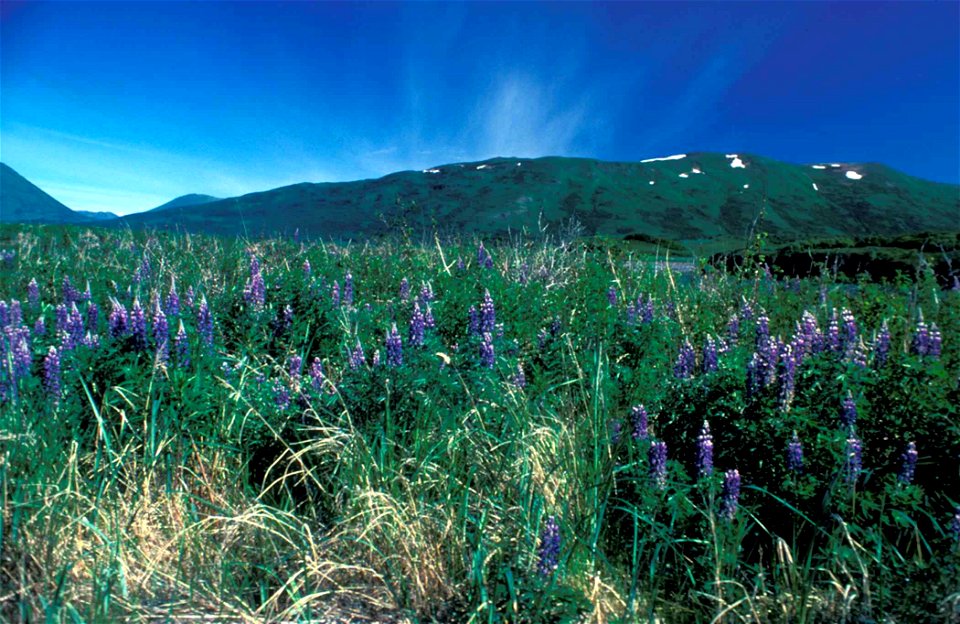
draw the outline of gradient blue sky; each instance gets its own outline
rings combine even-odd
[[[934,181],[960,182],[960,3],[868,2],[812,3],[401,3],[211,2],[116,2],[20,3],[2,0],[0,16],[0,159],[72,208],[126,213],[147,209],[190,191],[226,197],[302,181],[337,181],[379,176],[393,171],[496,156],[566,155],[628,161],[686,151],[752,152],[794,162],[877,161]]]

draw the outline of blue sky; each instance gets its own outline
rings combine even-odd
[[[0,11],[0,159],[71,208],[126,213],[147,209],[187,192],[231,196],[303,181],[342,181],[485,157],[562,155],[627,160],[698,150],[756,153],[793,162],[878,161],[927,179],[960,183],[960,3],[779,2],[537,3],[76,2],[17,3],[4,0]]]

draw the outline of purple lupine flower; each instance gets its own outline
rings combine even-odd
[[[608,302],[611,307],[615,307],[617,304],[617,291],[614,286],[610,286],[607,292],[607,296]]]
[[[176,334],[174,338],[174,355],[177,366],[181,368],[189,368],[191,362],[190,358],[188,337],[185,330],[182,319],[181,320]]]
[[[84,335],[84,321],[82,316],[77,308],[76,303],[72,303],[70,311],[67,318],[63,342],[64,350],[71,350],[80,343]]]
[[[801,332],[806,351],[809,353],[817,353],[822,350],[823,344],[823,338],[819,328],[817,319],[810,311],[804,310],[801,321]]]
[[[375,349],[372,358],[372,366],[377,369],[381,363],[381,353],[379,349]]]
[[[343,295],[342,299],[344,304],[349,307],[353,304],[354,294],[354,285],[352,273],[348,272],[344,278]]]
[[[364,366],[366,362],[364,352],[361,344],[359,338],[357,338],[356,345],[350,353],[349,360],[349,365],[352,370],[355,370]]]
[[[542,352],[546,345],[549,335],[547,328],[543,328],[537,333],[537,338],[538,350]]]
[[[273,385],[274,399],[277,408],[281,411],[285,411],[290,405],[290,393],[288,387],[279,380],[275,380]]]
[[[845,451],[846,461],[846,468],[845,477],[847,482],[852,484],[856,482],[862,469],[862,442],[855,437],[847,438]]]
[[[23,319],[22,309],[20,301],[16,300],[10,300],[9,309],[8,316],[9,314],[8,324],[15,327],[22,325]]]
[[[657,440],[652,442],[648,452],[649,470],[650,478],[659,489],[664,489],[666,486],[666,478],[667,446],[665,442],[661,440]]]
[[[109,323],[109,333],[112,338],[116,339],[126,335],[128,333],[129,325],[128,315],[125,307],[116,299],[111,298],[112,309],[108,319]]]
[[[468,312],[468,335],[476,335],[480,333],[480,314],[475,306],[471,306]]]
[[[302,366],[302,357],[296,354],[291,356],[288,361],[288,372],[289,376],[293,379],[297,379],[300,377],[300,373]]]
[[[632,432],[631,435],[634,440],[648,439],[648,415],[644,405],[638,405],[631,408],[630,419]]]
[[[512,376],[512,383],[516,386],[521,389],[525,387],[527,382],[524,370],[522,364],[518,362],[517,367],[516,373]]]
[[[67,327],[69,312],[67,305],[63,304],[58,304],[55,310],[56,326],[55,326],[57,334],[61,334],[67,331]]]
[[[171,280],[171,286],[165,301],[166,314],[169,316],[178,316],[180,312],[180,299],[176,289],[175,283]]]
[[[148,256],[145,253],[142,258],[141,263],[139,269],[142,279],[149,279],[152,273],[151,264]]]
[[[913,481],[915,474],[918,457],[918,454],[915,442],[911,441],[904,452],[901,456],[901,469],[898,475],[898,480],[904,484],[909,484]]]
[[[32,357],[29,341],[29,328],[9,328],[8,326],[7,331],[9,336],[11,356],[11,367],[12,381],[29,376],[31,371]]]
[[[0,327],[4,327],[10,324],[10,319],[9,308],[8,304],[4,301],[0,299]]]
[[[185,303],[187,307],[191,309],[194,307],[195,299],[195,292],[193,287],[189,286],[185,295]]]
[[[92,293],[90,283],[88,280],[84,291],[79,298],[84,301],[92,301]]]
[[[757,350],[760,350],[764,344],[768,342],[770,338],[769,325],[769,318],[762,310],[756,321],[756,337],[755,346]]]
[[[154,307],[152,322],[153,322],[153,344],[157,350],[158,358],[161,362],[166,363],[169,353],[169,325],[166,315],[158,302]]]
[[[934,359],[939,359],[942,351],[942,335],[940,330],[936,323],[932,323],[930,327],[930,336],[927,354],[930,357]]]
[[[47,393],[53,400],[55,404],[58,402],[61,394],[61,367],[60,354],[56,347],[50,346],[43,363],[43,385]]]
[[[72,303],[76,302],[79,298],[79,294],[75,287],[73,286],[69,276],[65,276],[62,285],[63,302],[68,306]]]
[[[294,312],[292,306],[286,303],[279,313],[279,317],[276,322],[276,331],[280,334],[290,329],[293,323]]]
[[[652,323],[654,319],[655,309],[652,296],[648,296],[645,301],[639,309],[641,323],[646,324]]]
[[[891,343],[891,338],[886,319],[884,319],[880,329],[874,342],[874,366],[879,369],[885,365],[888,359]]]
[[[725,472],[723,488],[721,495],[720,516],[731,522],[735,518],[738,508],[741,483],[741,478],[738,470],[734,469]]]
[[[727,326],[727,338],[729,343],[735,346],[738,342],[740,327],[740,321],[737,315],[730,316]]]
[[[331,296],[332,304],[334,308],[339,308],[341,300],[340,293],[340,288],[339,281],[335,281],[331,288]]]
[[[312,268],[310,263],[308,259],[305,259],[302,265],[302,274],[305,279],[310,279],[312,272]]]
[[[265,303],[265,296],[266,290],[259,262],[255,255],[251,255],[250,262],[250,276],[244,289],[244,299],[254,310],[258,310],[262,309]]]
[[[855,425],[857,417],[857,406],[855,401],[851,392],[848,392],[847,397],[843,399],[840,416],[840,420],[843,427],[849,430],[853,428]]]
[[[314,357],[308,372],[311,379],[311,385],[315,391],[319,392],[322,387],[324,378],[324,372],[321,360],[317,357]]]
[[[423,282],[418,297],[418,299],[422,306],[426,306],[426,305],[434,300],[434,293],[431,284],[428,282]]]
[[[754,319],[753,309],[751,303],[744,298],[739,311],[739,318],[744,321],[748,321]]]
[[[410,285],[408,280],[404,277],[400,282],[399,295],[402,302],[408,302],[410,295]]]
[[[84,337],[80,340],[80,345],[89,349],[97,349],[100,345],[100,339],[99,334],[87,331]]]
[[[858,334],[858,330],[856,321],[852,311],[846,308],[842,308],[841,317],[843,324],[843,331],[841,341],[845,350],[851,348],[856,342]]]
[[[403,362],[402,341],[395,322],[386,336],[386,340],[387,362],[388,366],[396,368],[402,366]],[[422,343],[422,332],[421,334],[421,345]],[[413,328],[411,326],[411,334]]]
[[[708,335],[705,340],[703,351],[702,369],[704,374],[710,373],[716,371],[718,368],[718,355],[717,344],[713,337]]]
[[[434,317],[432,313],[432,307],[428,304],[425,305],[424,319],[425,327],[429,329],[434,329],[436,326],[436,322]]]
[[[213,346],[214,336],[214,322],[205,296],[202,296],[200,304],[198,308],[197,317],[197,331],[203,343],[208,347]]]
[[[130,333],[132,337],[134,349],[141,351],[146,350],[147,346],[147,327],[145,314],[138,299],[134,299],[130,314]]]
[[[796,431],[794,431],[793,436],[788,444],[787,453],[787,469],[792,472],[799,473],[803,467],[803,451],[801,442]]]
[[[456,266],[458,271],[462,271],[465,270],[465,263],[462,257],[458,257],[457,263]]]
[[[713,441],[708,422],[705,420],[700,434],[697,441],[697,449],[698,453],[697,462],[698,474],[700,478],[709,477],[713,472]]]
[[[867,360],[868,356],[866,346],[863,341],[862,337],[860,337],[855,344],[847,349],[847,359],[853,364],[864,369],[867,367]]]
[[[39,286],[35,278],[32,278],[28,284],[27,289],[27,298],[29,305],[33,308],[38,307],[40,300]]]
[[[541,577],[548,577],[558,568],[561,543],[559,528],[555,516],[549,516],[540,537],[540,542],[538,548],[538,560],[537,571]]]
[[[637,321],[637,307],[633,302],[629,302],[626,307],[627,324],[631,325],[635,325]]]
[[[493,267],[493,260],[491,255],[485,248],[481,240],[477,251],[478,267],[489,269]]]
[[[480,306],[480,332],[490,332],[494,331],[496,323],[496,314],[493,300],[488,290],[485,290],[484,298]]]
[[[97,331],[99,318],[99,309],[96,303],[90,300],[87,305],[86,320],[86,326],[88,331],[95,332]]]
[[[689,340],[685,340],[679,352],[678,357],[674,366],[674,376],[678,379],[689,379],[692,375],[696,366],[696,354]]]
[[[489,332],[483,332],[483,340],[479,346],[481,365],[489,369],[493,369],[495,364],[495,353],[492,336]]]
[[[44,317],[40,315],[35,322],[33,331],[35,335],[42,336],[46,334],[46,327]]]
[[[422,347],[424,343],[425,320],[420,308],[420,304],[415,301],[413,313],[410,320],[408,336],[410,344],[415,347]],[[388,354],[388,361],[390,359]]]
[[[795,351],[793,343],[785,345],[780,361],[779,376],[780,387],[779,390],[779,401],[781,409],[785,411],[788,410],[794,396],[796,375],[797,368],[802,360],[803,354],[802,347],[798,347]]]
[[[825,337],[826,346],[830,351],[837,352],[841,350],[841,344],[839,322],[836,309],[833,309],[829,323],[826,338]]]

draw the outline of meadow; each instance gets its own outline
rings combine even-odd
[[[822,272],[803,280],[770,273],[759,248],[732,271],[601,240],[541,236],[500,241],[426,239],[343,244],[283,237],[248,240],[80,227],[6,226],[0,228],[0,497],[0,617],[13,622],[182,622],[199,613],[244,622],[332,620],[450,622],[943,622],[960,620],[960,293],[923,268],[879,282]]]

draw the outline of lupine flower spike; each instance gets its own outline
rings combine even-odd
[[[902,464],[898,479],[901,483],[909,485],[912,482],[915,475],[916,467],[918,458],[918,454],[915,442],[911,441],[904,452],[901,457]]]
[[[538,572],[542,577],[546,577],[553,573],[558,567],[559,563],[559,556],[561,543],[560,538],[559,527],[554,516],[550,516],[547,521],[541,534],[538,550],[538,564],[537,568]]]
[[[697,444],[698,454],[697,464],[698,472],[700,478],[709,477],[713,472],[713,440],[708,423],[705,419]]]
[[[721,503],[720,516],[731,522],[735,517],[738,507],[741,483],[741,478],[737,469],[726,471],[724,478],[724,483],[721,498]]]

